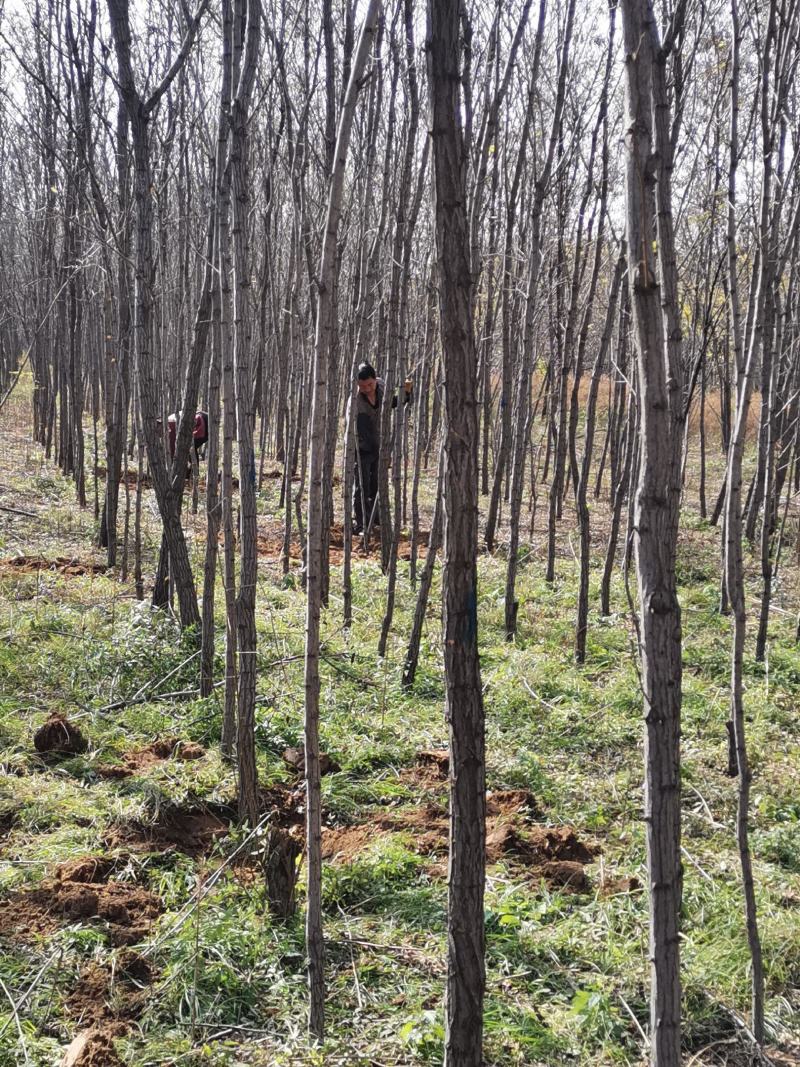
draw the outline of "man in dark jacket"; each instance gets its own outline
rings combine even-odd
[[[357,378],[358,391],[355,400],[355,420],[357,443],[354,504],[355,508],[355,518],[354,533],[359,534],[370,520],[378,490],[378,468],[380,445],[380,425],[383,394],[383,383],[377,379],[374,368],[369,363],[363,363],[358,367]]]
[[[355,420],[357,444],[354,501],[355,516],[354,533],[359,534],[371,521],[374,526],[376,519],[372,517],[378,490],[378,470],[380,446],[381,413],[384,391],[383,381],[377,378],[375,370],[370,363],[363,363],[358,366],[357,379],[358,391],[355,398]],[[406,380],[404,387],[404,402],[409,402],[411,391],[411,380]],[[397,396],[392,399],[392,408],[397,407]]]

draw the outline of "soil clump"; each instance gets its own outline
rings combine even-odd
[[[40,555],[20,555],[0,560],[0,575],[25,574],[34,574],[43,571],[58,573],[71,577],[78,577],[105,574],[108,569],[107,565],[87,561],[74,557],[56,557],[49,559]]]
[[[114,1049],[113,1044],[114,1039],[123,1035],[128,1029],[124,1023],[111,1023],[100,1027],[93,1027],[78,1034],[65,1051],[59,1067],[122,1067],[123,1062]]]
[[[432,779],[436,781],[446,781],[449,774],[449,749],[436,749],[434,750],[424,750],[417,753],[415,759],[415,771],[419,772],[422,777]]]
[[[154,978],[152,967],[146,959],[130,949],[124,949],[118,956],[113,966],[109,964],[89,963],[81,972],[75,987],[66,1000],[66,1008],[69,1015],[85,1026],[93,1026],[111,1020],[134,1020],[140,1016],[144,1008],[148,993],[147,988]]]
[[[106,835],[105,843],[110,848],[122,846],[135,851],[156,852],[178,851],[190,856],[197,856],[209,852],[220,839],[228,834],[233,812],[220,804],[187,808],[175,807],[164,810],[153,823],[133,822],[119,825]]]
[[[125,754],[121,764],[100,764],[94,769],[99,777],[109,779],[121,779],[129,777],[158,763],[171,759],[186,761],[199,759],[206,755],[206,749],[198,743],[171,736],[158,738],[150,744],[140,749],[133,750]]]
[[[80,754],[86,751],[88,743],[81,731],[62,715],[55,712],[34,734],[33,741],[36,751],[42,754],[61,756]]]
[[[584,867],[592,861],[596,849],[582,841],[571,826],[547,826],[530,821],[539,812],[534,796],[526,789],[492,791],[487,794],[486,859],[491,864],[504,860],[524,867],[531,878],[543,880],[552,886],[583,892],[590,887]],[[430,799],[415,807],[378,815],[369,823],[323,830],[322,857],[335,863],[348,864],[378,839],[392,833],[404,833],[410,836],[413,851],[433,859],[428,872],[435,877],[444,876],[445,872],[441,860],[448,848],[449,822],[446,805]],[[439,774],[448,754],[437,752],[420,754],[422,767],[432,767]]]
[[[292,770],[299,774],[305,775],[305,749],[303,745],[299,747],[287,747],[282,754],[283,762]],[[341,766],[326,753],[320,751],[319,756],[320,774],[323,775],[340,771]]]
[[[136,944],[146,937],[152,923],[162,910],[160,902],[151,892],[136,884],[108,880],[116,863],[106,857],[84,857],[56,866],[53,877],[46,879],[33,889],[16,892],[0,903],[0,935],[19,940],[28,940],[31,936],[51,934],[62,926],[77,922],[95,926],[98,921],[104,924],[110,943],[115,946]]]

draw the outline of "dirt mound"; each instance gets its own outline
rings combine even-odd
[[[132,1020],[141,1016],[147,996],[147,986],[153,981],[153,970],[148,961],[134,951],[126,949],[119,954],[114,965],[91,963],[82,970],[75,987],[66,1000],[66,1011],[83,1025],[93,1025],[109,1020]]]
[[[206,755],[206,749],[198,743],[177,738],[173,736],[159,738],[143,748],[130,751],[124,755],[122,764],[99,764],[95,769],[99,777],[110,779],[121,779],[129,777],[155,764],[172,758],[184,761],[199,759]]]
[[[112,848],[122,845],[136,851],[163,852],[174,850],[193,856],[200,855],[210,851],[218,840],[228,833],[232,815],[229,810],[220,806],[210,807],[172,808],[164,811],[153,824],[137,822],[119,825],[106,836],[106,845]]]
[[[424,750],[417,753],[415,759],[416,765],[424,774],[438,780],[447,780],[449,773],[449,752],[446,748],[436,750]]]
[[[525,789],[515,789],[511,790],[497,790],[486,793],[486,811],[487,817],[510,816],[520,814],[530,817],[540,814],[536,800],[532,793]]]
[[[94,1027],[77,1035],[65,1052],[60,1067],[122,1067],[123,1062],[113,1048],[113,1042],[115,1038],[123,1035],[128,1028],[122,1023],[112,1023],[101,1027]]]
[[[413,846],[415,851],[422,855],[435,854],[446,852],[448,845],[449,824],[446,808],[431,801],[413,808],[393,813],[370,824],[374,828],[410,833],[413,837]]]
[[[486,858],[489,864],[505,860],[525,867],[530,875],[553,886],[585,891],[590,887],[584,868],[592,859],[596,849],[581,841],[570,826],[550,827],[530,823],[530,815],[535,809],[535,800],[527,790],[496,791],[487,797]],[[409,834],[414,852],[435,859],[428,872],[436,877],[444,877],[446,872],[440,861],[448,849],[449,821],[446,807],[432,800],[415,807],[378,815],[368,823],[322,831],[323,858],[339,863],[349,863],[379,837],[392,833]]]
[[[51,559],[38,555],[21,555],[0,560],[0,574],[30,574],[47,571],[75,577],[105,574],[108,569],[106,565],[83,560],[73,557],[56,557]]]
[[[337,828],[323,828],[321,848],[322,852],[322,858],[335,863],[346,864],[351,862],[374,842],[386,836],[385,832],[377,829],[374,825],[368,824]]]
[[[115,946],[136,944],[146,936],[152,922],[162,911],[159,900],[146,889],[131,883],[106,881],[114,866],[113,862],[105,858],[85,857],[56,867],[55,877],[46,879],[34,889],[15,893],[0,903],[0,934],[24,941],[36,934],[49,934],[65,924],[101,921],[106,925],[110,941]]]
[[[64,862],[58,865],[55,870],[55,878],[63,882],[98,883],[106,882],[117,864],[113,858],[107,857],[87,856]]]
[[[306,811],[305,804],[305,788],[291,788],[281,785],[264,788],[260,791],[260,805],[263,813],[271,812],[273,816],[271,824],[286,829],[305,826]]]
[[[88,744],[80,730],[71,723],[63,716],[57,713],[51,716],[35,733],[33,739],[35,749],[41,754],[69,755],[78,754],[86,751]]]
[[[577,838],[573,829],[569,826],[555,827],[534,826],[521,832],[513,822],[488,820],[487,825],[486,849],[489,862],[496,862],[506,855],[517,856],[528,865],[535,866],[550,862],[567,862],[582,865],[591,862],[594,851]]]
[[[288,747],[283,751],[282,756],[284,763],[291,769],[300,774],[305,774],[305,749],[303,745],[299,747]],[[326,753],[320,752],[319,756],[320,774],[323,775],[340,771],[341,766]]]
[[[601,882],[600,887],[601,891],[604,896],[611,896],[641,892],[643,887],[639,879],[634,876],[613,878],[604,877]]]

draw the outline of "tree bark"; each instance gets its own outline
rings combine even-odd
[[[443,628],[446,689],[445,711],[450,733],[450,847],[448,871],[448,959],[445,1001],[445,1067],[478,1067],[482,1062],[483,1008],[485,981],[484,879],[485,875],[485,731],[477,637],[478,442],[477,357],[473,329],[469,234],[465,189],[467,150],[460,122],[459,69],[459,0],[429,0],[427,46],[433,152],[437,270],[445,393]]]

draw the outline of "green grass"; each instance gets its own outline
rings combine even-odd
[[[572,557],[559,560],[557,582],[548,587],[535,553],[520,568],[519,638],[509,645],[503,634],[504,562],[480,559],[480,632],[490,789],[524,787],[535,794],[544,823],[570,823],[600,850],[589,870],[590,892],[575,894],[553,891],[511,862],[491,866],[487,882],[486,1060],[489,1065],[638,1064],[648,1015],[647,894],[602,891],[601,878],[646,881],[642,793],[641,700],[624,590],[615,577],[613,617],[601,619],[597,610],[599,573],[592,571],[592,608],[586,664],[576,667],[572,655],[577,568]],[[327,938],[328,1037],[322,1049],[310,1048],[304,1035],[305,985],[302,912],[284,923],[269,916],[263,882],[227,869],[177,930],[179,917],[240,837],[235,834],[200,861],[173,851],[133,855],[128,874],[160,896],[165,909],[146,947],[157,972],[144,1016],[117,1044],[125,1063],[148,1064],[434,1064],[442,1059],[447,885],[402,832],[377,837],[350,862],[326,865],[323,890]],[[0,823],[7,828],[0,858],[0,892],[33,886],[64,859],[102,851],[108,830],[133,823],[147,824],[174,807],[233,800],[235,775],[216,750],[221,724],[221,696],[158,701],[156,695],[196,686],[195,648],[169,617],[121,596],[114,578],[70,579],[50,575],[0,577],[0,761]],[[732,1032],[729,1008],[746,1016],[749,1009],[748,961],[734,830],[736,784],[725,776],[729,622],[717,613],[718,553],[713,530],[693,522],[684,529],[679,568],[684,630],[683,792],[685,865],[683,952],[686,1048],[695,1050]],[[418,750],[446,744],[440,628],[434,613],[428,619],[416,685],[406,693],[399,683],[415,599],[401,563],[394,625],[385,660],[375,656],[386,581],[373,561],[355,566],[353,628],[343,631],[337,572],[323,625],[322,746],[342,768],[322,781],[325,819],[338,825],[368,823],[379,812],[412,811],[422,787],[407,775]],[[754,770],[751,824],[768,991],[767,1022],[775,1038],[800,1027],[800,820],[796,784],[800,755],[800,666],[792,615],[776,613],[770,627],[769,664],[755,664],[749,643],[745,671],[749,739]],[[302,739],[304,599],[301,590],[265,565],[259,577],[257,749],[259,776],[266,785],[291,780],[280,753]],[[75,1031],[64,1004],[83,964],[117,958],[102,932],[75,924],[50,937],[2,945],[0,976],[16,1001],[46,969],[19,1014],[30,1064],[52,1064]],[[210,751],[199,762],[164,761],[122,782],[99,779],[95,769],[167,733],[202,742]],[[68,715],[90,740],[85,755],[47,763],[32,750],[32,732],[55,710]],[[22,1061],[21,1039],[5,999],[0,1005],[0,1064]],[[43,474],[29,491],[66,510],[70,496],[62,479]],[[84,537],[88,520],[78,515],[68,536]],[[111,711],[108,705],[145,695],[150,700]]]

